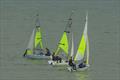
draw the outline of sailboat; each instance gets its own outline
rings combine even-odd
[[[58,62],[51,60],[49,60],[48,63],[49,64],[56,66],[64,65],[68,65],[68,62],[67,62],[69,55],[69,43],[70,39],[68,37],[69,33],[70,35],[70,30],[67,29],[70,28],[71,28],[72,22],[72,18],[71,17],[73,13],[74,12],[72,12],[68,20],[67,26],[65,27],[65,31],[64,31],[60,41],[59,41],[57,49],[55,52],[55,56],[59,55],[62,51],[64,54],[63,54],[65,58],[64,61],[63,59],[61,63],[58,63]],[[62,57],[63,57],[63,56],[62,55]]]
[[[68,33],[64,32],[60,41],[58,45],[58,47],[55,53],[55,57],[57,54],[58,56],[61,51],[65,53],[66,56],[68,56],[68,47],[69,49],[68,41],[67,34]],[[50,60],[49,59],[48,64],[51,64],[55,66],[56,65],[67,65],[67,62],[66,64],[65,59],[64,61],[63,59],[61,63],[57,63],[57,61]]]
[[[77,71],[82,71],[88,69],[89,65],[90,67],[89,62],[89,43],[87,31],[88,21],[88,13],[86,16],[86,21],[84,31],[82,35],[81,41],[80,41],[77,52],[74,58],[74,61],[78,63],[77,64],[76,67],[77,67]],[[85,64],[86,66],[82,68],[79,68],[79,64],[82,60],[82,62],[85,61]],[[69,71],[72,71],[73,69],[71,67],[67,67]]]
[[[38,17],[36,20],[38,23],[37,23],[35,28],[34,28],[31,36],[27,47],[23,56],[26,58],[33,59],[49,59],[50,57],[51,56],[47,56],[43,55],[46,53],[43,51],[43,49],[42,36],[41,29]],[[37,16],[38,16],[38,15],[37,14]]]

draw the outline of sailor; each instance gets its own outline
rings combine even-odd
[[[50,50],[48,48],[44,48],[46,49],[46,53],[45,56],[50,56],[51,54]]]
[[[68,63],[70,67],[71,66],[73,69],[74,70],[76,70],[76,65],[73,61],[71,56]]]
[[[42,49],[40,49],[40,51],[39,55],[44,55],[44,50]]]
[[[56,56],[56,60],[58,64],[58,60],[60,64],[62,60],[62,58],[58,56]]]
[[[55,61],[56,60],[55,53],[54,51],[52,55],[52,60]]]
[[[83,68],[86,67],[86,61],[81,61],[83,62],[78,65],[79,68]]]
[[[25,57],[27,53],[27,49],[26,48],[24,55],[23,53],[23,57]]]
[[[57,61],[57,63],[60,62],[61,64],[62,58],[58,56],[55,56],[55,52],[53,52],[52,56],[52,60],[55,61]]]

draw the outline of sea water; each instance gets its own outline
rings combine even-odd
[[[0,80],[120,80],[120,59],[119,61],[120,53],[120,22],[120,1],[118,0],[0,0]],[[85,23],[86,10],[87,12],[88,10],[88,33],[90,44],[90,67],[88,70],[80,72],[69,72],[66,67],[53,67],[50,65],[48,65],[47,60],[31,60],[23,58],[22,56],[26,48],[31,35],[35,25],[36,14],[38,14],[39,13],[41,28],[43,39],[43,48],[48,47],[51,51],[51,52],[55,51],[57,47],[57,43],[58,43],[62,35],[67,23],[67,20],[72,10],[74,10],[74,14],[72,16],[72,29],[74,33],[74,43],[75,48],[74,53],[78,52],[77,51],[77,48],[82,35]]]

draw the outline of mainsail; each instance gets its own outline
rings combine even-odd
[[[85,53],[85,49],[87,53],[87,55],[86,53],[87,57],[86,63],[88,64],[89,56],[89,48],[88,37],[87,33],[88,19],[88,14],[86,17],[86,21],[84,30],[81,41],[80,42],[77,52],[76,56],[75,57],[75,61],[82,60],[84,59]]]
[[[73,33],[72,34],[72,42],[71,40],[72,43],[71,48],[71,52],[70,56],[72,56],[73,58],[74,54],[74,44]]]
[[[64,32],[62,37],[58,45],[58,50],[57,48],[56,54],[58,54],[58,52],[61,48],[65,53],[67,56],[68,52],[68,47],[69,49],[68,42],[67,34],[68,33]]]
[[[30,38],[27,48],[25,52],[25,54],[31,55],[33,52],[34,45],[33,47],[34,39],[35,29],[34,29]]]

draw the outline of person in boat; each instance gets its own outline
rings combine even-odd
[[[55,61],[56,60],[55,53],[54,51],[52,55],[52,60]]]
[[[86,61],[81,61],[83,62],[78,65],[79,68],[83,68],[86,67]]]
[[[76,65],[73,61],[72,57],[71,56],[68,62],[69,66],[70,66],[74,69],[72,70],[76,70]]]
[[[62,58],[58,56],[55,56],[55,52],[53,52],[52,56],[52,60],[55,61],[57,61],[57,63],[60,62],[61,64]]]
[[[46,53],[45,56],[50,56],[51,54],[50,50],[48,48],[44,48],[46,49]]]
[[[26,56],[29,50],[30,51],[32,50],[28,48],[25,50],[25,54],[24,52],[23,57],[27,57]]]
[[[25,57],[27,53],[27,49],[26,48],[24,55],[23,53],[23,57]]]
[[[40,51],[39,55],[44,55],[44,50],[42,49],[40,49]]]

